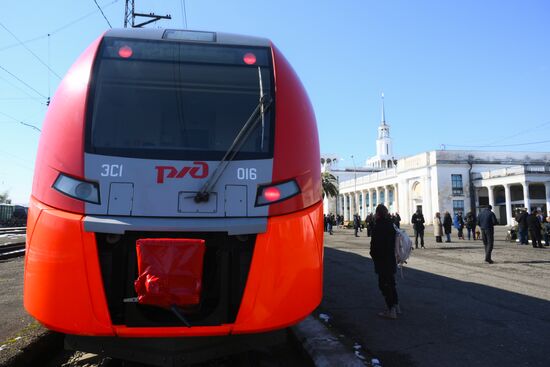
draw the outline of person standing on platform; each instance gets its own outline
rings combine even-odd
[[[461,211],[458,211],[454,219],[454,225],[457,230],[458,234],[458,239],[460,239],[464,240],[463,231],[464,226],[464,222]]]
[[[411,222],[413,225],[415,236],[415,248],[419,249],[418,248],[418,239],[420,236],[421,243],[421,247],[424,248],[424,230],[425,226],[424,225],[425,221],[422,212],[420,208],[418,208],[416,212],[412,217]]]
[[[446,237],[446,243],[450,243],[451,241],[451,234],[453,223],[453,221],[448,211],[446,211],[444,217],[443,224],[444,230]]]
[[[354,229],[355,237],[359,237],[358,232],[360,228],[360,220],[358,215],[356,214],[354,214],[353,221],[353,225]]]
[[[492,252],[494,243],[494,226],[498,223],[495,215],[492,211],[492,206],[488,205],[478,216],[478,225],[480,226],[482,234],[482,238],[485,249],[485,263],[493,264],[492,256]]]
[[[400,311],[398,301],[398,297],[396,289],[395,274],[397,270],[397,266],[395,254],[395,239],[396,233],[394,228],[394,224],[389,217],[388,209],[383,204],[376,206],[374,224],[371,235],[371,241],[370,254],[373,261],[376,274],[378,274],[378,280],[379,288],[386,302],[387,310],[378,314],[381,317],[391,319],[397,319],[397,315]]]
[[[543,229],[545,244],[545,246],[550,246],[550,216],[547,216],[545,221],[543,224]]]
[[[367,236],[370,237],[372,232],[372,228],[374,227],[374,217],[373,213],[371,213],[367,216],[366,220],[367,232]]]
[[[516,215],[515,219],[518,224],[518,231],[519,241],[520,245],[528,245],[528,237],[527,218],[528,216],[527,209],[523,208],[525,209],[520,209]]]
[[[327,221],[328,231],[330,235],[333,235],[333,226],[335,223],[335,218],[334,214],[330,213],[327,218]]]
[[[543,248],[541,234],[542,227],[539,219],[537,216],[537,211],[533,210],[531,214],[527,218],[527,225],[528,229],[532,242],[532,246],[535,248],[540,247],[538,248]]]
[[[399,227],[400,229],[400,224],[401,218],[399,214],[399,213],[396,212],[394,216],[394,223],[398,229]]]
[[[476,237],[475,233],[476,225],[476,220],[474,215],[471,211],[466,214],[466,216],[465,220],[468,236],[468,240],[470,240],[472,236],[475,241]]]
[[[442,241],[443,228],[441,219],[440,214],[439,212],[436,212],[433,225],[434,227],[434,234],[437,243],[441,243]]]

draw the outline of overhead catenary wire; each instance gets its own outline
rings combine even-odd
[[[6,155],[12,157],[12,160],[9,161],[10,164],[21,167],[32,172],[33,171],[35,171],[30,167],[26,165],[30,163],[32,167],[33,164],[25,159],[19,156],[15,155],[14,154],[0,149],[0,154]],[[15,159],[21,162],[25,163],[25,165],[18,163],[14,162],[13,159]]]
[[[49,98],[37,90],[8,70],[2,66],[0,64],[0,69],[7,73],[14,78],[27,87],[32,90],[40,96],[44,98],[45,99]]]
[[[7,79],[1,76],[0,75],[0,79],[4,81],[9,84],[16,89],[17,89],[29,97],[6,97],[0,98],[0,100],[28,99],[36,101],[44,106],[45,102],[39,102],[42,101],[46,98],[42,97],[37,97],[33,95],[32,95],[25,90],[16,85]]]
[[[36,126],[29,123],[23,121],[5,113],[0,111],[0,115],[6,116],[7,117],[16,122],[20,124],[31,128],[39,132],[41,132],[41,129]]]
[[[47,105],[49,105],[51,97],[51,81],[50,74],[49,72],[47,76],[48,92]],[[50,65],[50,34],[48,34],[47,51],[48,49],[47,58],[48,65]]]
[[[0,97],[0,101],[7,100],[42,100],[43,98],[28,96],[30,97]]]
[[[534,145],[546,143],[550,143],[550,140],[542,140],[544,141],[539,141],[520,143],[513,144],[495,145],[461,145],[443,144],[441,145],[448,147],[453,147],[472,148],[491,148],[508,147],[523,146],[530,145]]]
[[[59,79],[61,80],[62,78],[59,74],[49,67],[49,65],[45,62],[29,48],[24,44],[22,42],[18,37],[7,28],[4,24],[0,22],[0,27],[4,28],[10,35],[14,38],[30,53],[43,65],[53,74]]]
[[[521,146],[542,144],[550,142],[550,140],[535,141],[519,143],[503,144],[494,144],[511,138],[517,138],[518,136],[533,132],[534,130],[550,124],[550,121],[546,121],[532,128],[528,129],[523,129],[511,135],[500,138],[495,139],[490,142],[491,143],[472,145],[448,144],[441,144],[442,147],[467,148],[500,148]]]
[[[101,13],[103,17],[108,24],[111,29],[112,27],[112,26],[108,19],[104,13],[102,9],[98,3],[97,4],[97,0],[93,0],[96,5]]]
[[[489,145],[495,144],[512,138],[516,138],[518,136],[523,135],[527,133],[529,133],[536,129],[540,128],[546,125],[550,124],[550,120],[545,122],[532,128],[526,129],[522,129],[522,131],[517,132],[511,135],[501,138],[496,139],[488,144]]]
[[[4,51],[15,47],[19,47],[23,44],[31,43],[32,42],[46,38],[49,35],[54,35],[63,30],[99,12],[99,9],[96,9],[80,17],[57,28],[51,31],[46,34],[35,37],[21,42],[15,43],[1,47],[0,46],[0,51]],[[102,5],[102,9],[105,9],[110,6],[120,1],[121,0],[114,0],[104,5]]]

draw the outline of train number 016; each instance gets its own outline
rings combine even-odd
[[[240,180],[255,180],[257,179],[256,168],[238,168],[237,171],[237,178]]]

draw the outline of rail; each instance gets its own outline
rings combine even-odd
[[[26,232],[26,227],[6,227],[4,228],[0,228],[0,235],[5,234],[25,234]]]
[[[3,245],[0,246],[0,260],[3,260],[12,258],[22,256],[25,254],[25,242],[20,242],[16,243],[10,243]]]
[[[15,242],[8,242],[0,245],[0,260],[4,260],[21,256],[24,256],[25,252],[25,242],[24,237],[20,236],[16,236],[13,240]],[[21,235],[26,233],[26,227],[7,227],[3,228],[0,228],[0,236],[4,237],[8,235]],[[12,239],[8,237],[8,241],[12,241]]]

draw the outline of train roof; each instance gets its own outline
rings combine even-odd
[[[230,45],[253,46],[269,47],[271,44],[269,39],[265,38],[220,32],[200,31],[191,30],[171,29],[135,28],[121,28],[119,29],[111,29],[106,32],[104,37],[128,38],[133,39],[176,41],[211,44]]]

